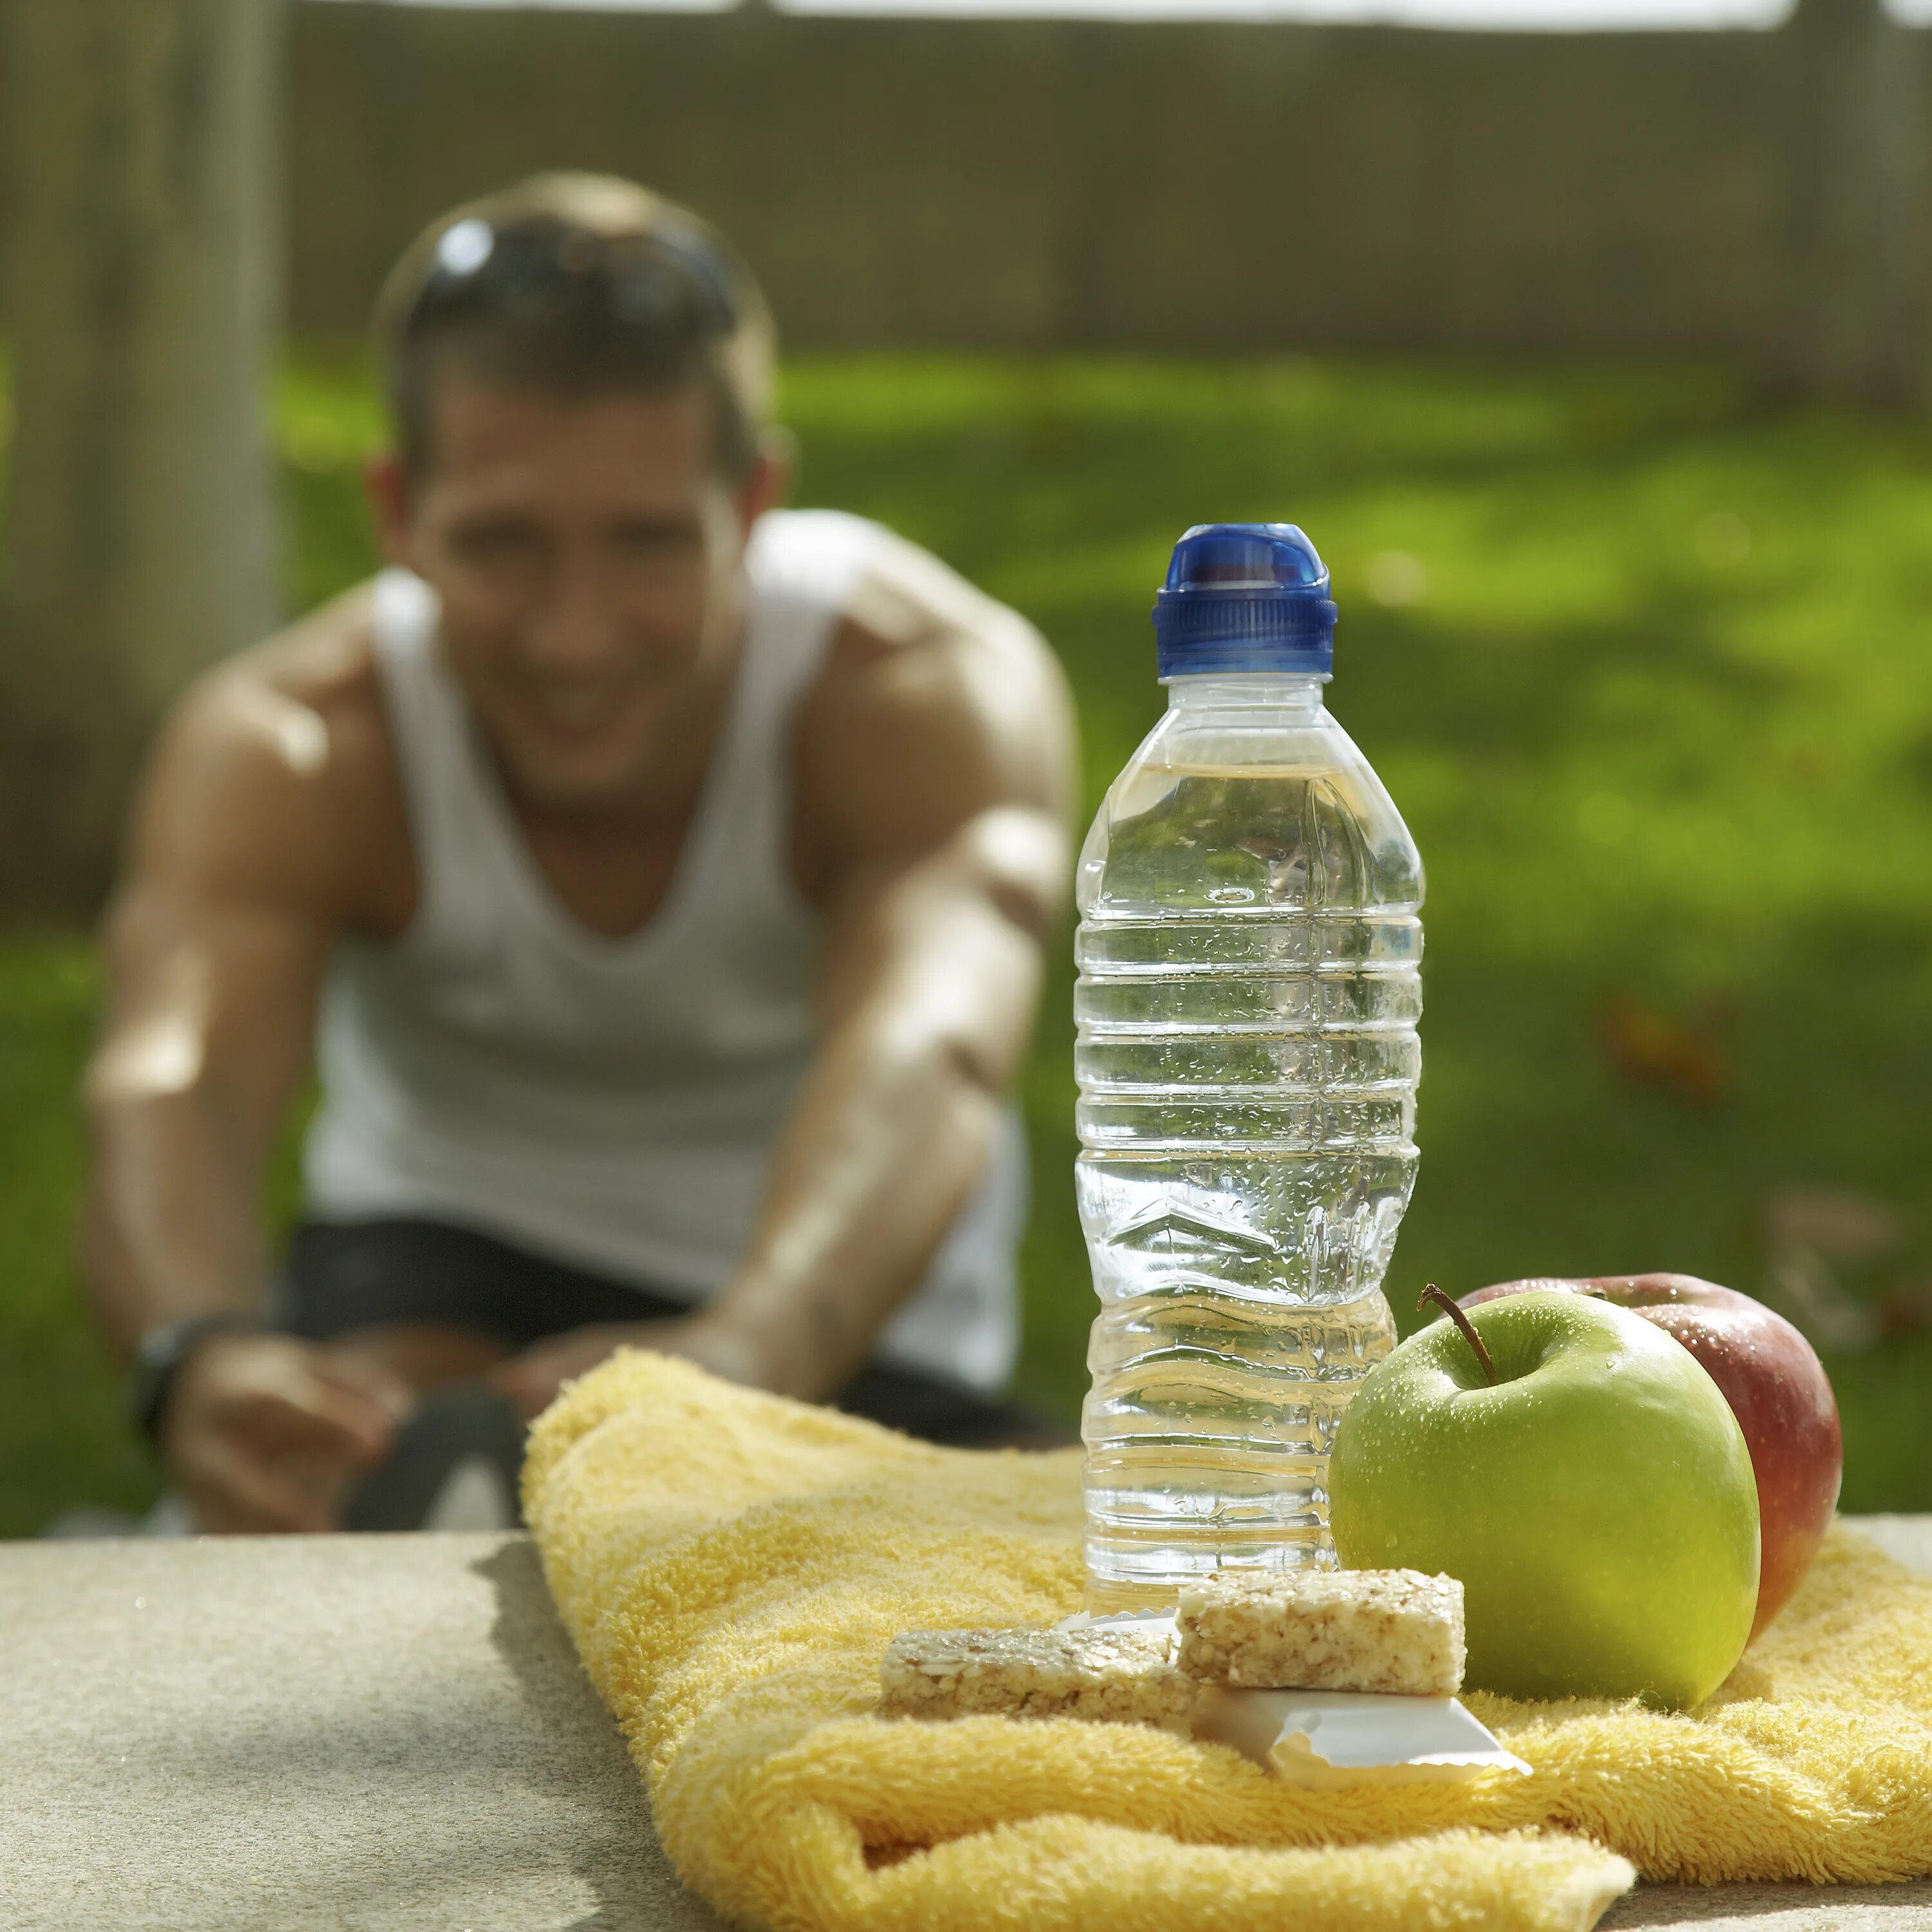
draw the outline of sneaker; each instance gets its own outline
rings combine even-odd
[[[343,1528],[351,1532],[502,1531],[520,1526],[518,1485],[524,1438],[524,1426],[506,1399],[480,1384],[460,1384],[432,1391],[399,1431],[389,1456],[360,1480],[343,1511]]]

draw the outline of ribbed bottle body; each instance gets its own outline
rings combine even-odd
[[[1090,1604],[1106,1609],[1166,1601],[1188,1577],[1224,1568],[1284,1568],[1334,1562],[1327,1522],[1326,1460],[1336,1426],[1355,1384],[1394,1341],[1381,1285],[1414,1181],[1423,877],[1413,844],[1381,783],[1321,704],[1315,680],[1177,680],[1172,708],[1110,790],[1082,854],[1078,952],[1078,1203],[1101,1310],[1092,1330],[1084,1430]]]

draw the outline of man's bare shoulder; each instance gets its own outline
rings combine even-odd
[[[1064,820],[1070,808],[1076,753],[1072,708],[1058,659],[1032,625],[918,547],[896,537],[884,537],[848,601],[820,674],[801,709],[797,750],[800,812],[824,837],[850,850],[886,856],[930,850],[974,814],[1001,806],[1020,806]]]
[[[178,882],[217,893],[236,893],[359,925],[405,923],[412,889],[406,814],[370,629],[370,595],[366,585],[338,597],[284,631],[206,672],[179,700],[162,731],[137,812],[133,861],[136,874],[160,870]]]

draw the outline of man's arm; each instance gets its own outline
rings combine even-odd
[[[1067,861],[1064,830],[1045,811],[1010,804],[977,811],[933,850],[908,863],[852,880],[834,917],[825,981],[829,1030],[777,1150],[759,1222],[744,1264],[700,1320],[696,1352],[728,1372],[780,1392],[812,1399],[832,1394],[862,1366],[884,1325],[916,1285],[985,1172],[1007,1091],[1026,1049],[1037,998],[1042,941],[1051,930]]]
[[[264,1270],[260,1198],[265,1160],[308,1064],[320,974],[353,883],[344,855],[360,813],[344,802],[340,734],[246,662],[218,673],[188,697],[163,736],[136,806],[123,877],[106,924],[109,1010],[85,1088],[94,1155],[83,1227],[84,1272],[95,1314],[111,1345],[124,1352],[151,1327],[206,1313],[259,1314]],[[295,1460],[365,1462],[386,1442],[392,1393],[284,1338],[211,1336],[178,1375],[163,1421],[163,1448],[206,1527],[320,1528],[328,1512],[286,1473]]]
[[[1028,1046],[1036,1005],[1042,947],[1057,928],[1066,898],[1075,751],[1072,710],[1057,662],[1030,627],[911,545],[893,543],[858,590],[820,685],[801,721],[798,768],[800,876],[829,916],[821,986],[824,1044],[778,1147],[760,1220],[744,1264],[704,1318],[719,1345],[744,1348],[746,1368],[760,1384],[808,1398],[831,1394],[862,1365],[885,1324],[914,1288],[985,1172],[1006,1095]]]
[[[1056,661],[1030,627],[910,545],[895,545],[856,599],[799,721],[794,871],[828,921],[820,976],[821,1046],[779,1139],[749,1250],[730,1282],[699,1315],[633,1334],[595,1331],[542,1345],[498,1374],[530,1412],[622,1339],[676,1351],[735,1378],[810,1400],[834,1393],[866,1360],[880,1331],[916,1286],[984,1172],[1007,1091],[1031,1032],[1043,944],[1057,926],[1066,895],[1074,750],[1071,709]]]

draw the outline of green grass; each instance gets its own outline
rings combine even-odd
[[[1173,536],[1196,520],[1290,517],[1310,530],[1332,566],[1344,615],[1330,701],[1404,808],[1430,869],[1420,1178],[1390,1280],[1400,1310],[1430,1278],[1458,1291],[1521,1274],[1672,1267],[1757,1289],[1766,1274],[1755,1221],[1764,1198],[1788,1186],[1847,1185],[1912,1207],[1932,1142],[1932,458],[1927,428],[1820,410],[1768,411],[1717,372],[1286,362],[1247,365],[872,357],[793,364],[784,404],[803,451],[796,500],[874,514],[932,548],[1036,620],[1064,658],[1082,704],[1088,810],[1160,709],[1146,611]],[[65,1245],[79,1155],[68,1096],[95,986],[84,946],[24,939],[0,956],[0,1531],[26,1532],[68,1500],[136,1500],[148,1478],[114,1425],[111,1383],[79,1327]],[[1078,1401],[1090,1298],[1071,1198],[1070,971],[1060,946],[1025,1086],[1036,1163],[1023,1388],[1066,1414]],[[380,422],[357,360],[312,352],[296,358],[280,395],[292,604],[310,603],[370,566],[354,467]],[[1932,1509],[1931,1336],[1832,1362],[1846,1420],[1848,1508]],[[1601,1046],[1603,1010],[1622,999],[1670,1018],[1721,1008],[1726,1090],[1711,1105],[1620,1073]],[[1387,551],[1420,563],[1419,599],[1378,604],[1370,588],[1400,577]],[[1922,1229],[1888,1273],[1932,1274]]]

